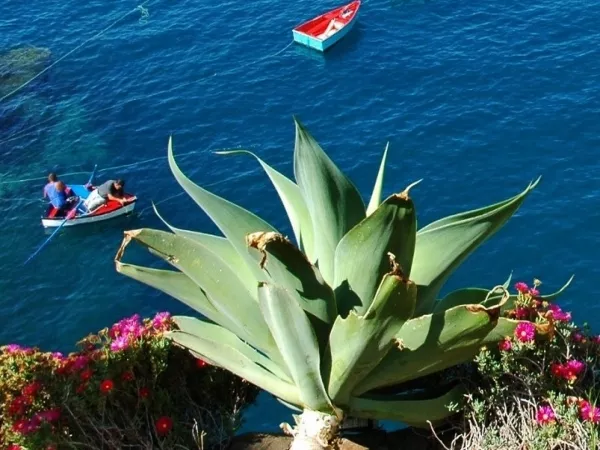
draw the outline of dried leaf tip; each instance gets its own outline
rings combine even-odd
[[[141,230],[134,230],[130,231],[125,231],[123,240],[115,256],[114,260],[117,265],[118,266],[120,262],[125,251],[125,249],[129,244],[130,243],[132,238],[133,238],[139,234]]]
[[[391,270],[388,274],[393,275],[398,277],[403,281],[407,281],[401,266],[400,265],[396,260],[396,256],[393,253],[389,252],[387,254],[391,266]]]
[[[398,197],[404,200],[408,200],[410,198],[409,196],[409,192],[412,188],[420,183],[424,179],[420,179],[412,183],[408,186],[399,194],[398,193]]]
[[[259,264],[261,269],[263,269],[267,258],[267,254],[265,250],[267,245],[274,242],[290,242],[287,238],[280,234],[275,232],[254,232],[246,235],[246,244],[250,247],[254,248],[261,252],[262,258]]]

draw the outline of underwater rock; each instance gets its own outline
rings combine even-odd
[[[28,46],[13,49],[0,55],[0,97],[5,96],[18,87],[32,78],[47,67],[51,60],[51,53],[49,49],[45,48]],[[47,80],[46,74],[39,78],[43,81]]]

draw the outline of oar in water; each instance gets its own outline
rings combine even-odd
[[[75,216],[80,205],[83,203],[84,199],[80,199],[77,205],[67,214],[65,218],[61,223],[56,229],[46,240],[24,263],[24,266],[37,255],[50,241],[58,232],[67,221]],[[91,184],[95,175],[97,166],[96,164],[87,184]]]

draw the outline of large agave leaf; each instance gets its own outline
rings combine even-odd
[[[205,212],[217,226],[250,267],[258,281],[262,280],[262,274],[247,253],[245,239],[246,234],[258,231],[276,231],[273,227],[259,217],[239,206],[207,191],[194,183],[181,172],[174,159],[172,144],[172,138],[170,136],[168,146],[168,161],[172,172],[178,182],[188,194]]]
[[[337,247],[335,254],[335,279],[334,284],[339,313],[344,316],[353,308],[360,314],[364,314],[369,307],[383,275],[388,271],[389,265],[387,254],[389,252],[395,255],[405,277],[410,277],[411,266],[415,247],[416,225],[416,215],[414,205],[408,194],[408,188],[403,193],[389,196],[374,213],[362,221],[346,234]]]
[[[193,317],[181,316],[174,316],[173,319],[178,327],[179,331],[212,341],[217,341],[222,344],[235,349],[243,355],[265,368],[279,378],[288,383],[293,383],[290,377],[274,362],[241,340],[233,333],[219,325],[210,323]]]
[[[189,239],[198,243],[220,257],[220,259],[232,269],[244,284],[254,299],[258,301],[256,289],[257,283],[255,275],[251,269],[245,262],[243,258],[226,238],[209,234],[182,229],[173,226],[165,220],[153,204],[153,208],[158,218],[175,234]]]
[[[278,351],[257,303],[253,301],[248,291],[228,265],[212,252],[198,243],[186,238],[162,231],[149,229],[141,229],[125,232],[125,238],[120,251],[121,255],[131,238],[184,273],[204,291],[215,308],[235,326],[231,331],[247,342],[265,352],[277,361]]]
[[[367,216],[371,215],[379,206],[381,202],[381,196],[382,192],[385,169],[386,160],[389,146],[389,141],[386,145],[380,165],[378,173],[373,190],[370,201],[367,208],[366,213]]]
[[[336,303],[332,289],[324,281],[318,269],[309,262],[303,253],[281,234],[257,232],[246,236],[249,247],[258,250],[253,252],[259,261],[258,265],[267,273],[274,284],[286,289],[308,315],[318,339],[320,349],[324,349],[328,338],[329,332],[337,315]]]
[[[442,312],[453,307],[466,304],[481,304],[487,307],[491,307],[499,302],[503,295],[503,290],[495,288],[491,291],[481,288],[463,288],[452,292],[442,299],[436,302],[433,313]],[[570,284],[573,278],[573,275],[559,290],[551,294],[539,296],[543,301],[552,301],[562,294]],[[514,308],[518,295],[510,295],[505,303],[502,305],[501,312]],[[508,284],[504,283],[502,287],[507,290]]]
[[[431,312],[436,297],[444,283],[457,267],[479,246],[503,226],[518,209],[528,194],[538,183],[539,179],[527,187],[523,192],[512,198],[488,207],[451,216],[432,223],[417,233],[415,254],[412,269],[411,278],[419,286],[418,290],[417,315]]]
[[[539,298],[543,301],[552,302],[556,300],[567,288],[571,283],[574,278],[573,274],[566,283],[557,291],[553,293],[545,295],[541,295]],[[506,302],[502,306],[502,312],[512,309],[514,309],[516,305],[517,295],[511,295]],[[487,307],[499,298],[500,294],[494,292],[486,301],[485,297],[479,302],[483,305]]]
[[[465,401],[466,387],[457,384],[442,395],[432,398],[426,398],[419,394],[400,399],[392,397],[386,397],[378,399],[372,398],[353,397],[350,402],[349,415],[360,418],[400,421],[410,426],[428,428],[428,421],[436,423],[454,414],[456,410],[450,406],[459,406]]]
[[[279,196],[285,209],[292,226],[299,248],[302,249],[312,263],[316,262],[316,257],[314,249],[314,238],[313,227],[309,212],[299,187],[292,181],[271,167],[251,151],[241,150],[235,151],[225,151],[215,152],[218,154],[247,154],[253,156],[261,165],[269,177]]]
[[[357,384],[376,367],[395,344],[395,336],[407,320],[411,318],[414,312],[416,300],[416,285],[402,277],[392,258],[393,268],[391,273],[384,275],[374,299],[364,316],[359,316],[352,310],[347,318],[338,317],[332,329],[329,342],[330,344],[324,364],[324,373],[329,373],[328,384],[328,393],[336,405],[347,405],[351,394]]]
[[[499,318],[501,302],[493,307],[487,308],[481,305],[463,305],[441,312],[423,316],[407,321],[396,335],[397,348],[389,352],[379,365],[358,387],[354,394],[359,395],[376,388],[394,385],[421,377],[472,359],[483,345],[498,342],[507,336],[512,335],[519,321]]]
[[[192,334],[179,331],[174,331],[167,333],[167,337],[179,345],[190,350],[195,354],[214,362],[219,366],[224,368],[293,405],[300,405],[298,388],[280,378],[273,373],[257,363],[256,359],[240,346],[244,344],[240,340],[236,343],[220,339],[223,337],[217,328],[213,328],[210,332],[200,334]]]
[[[345,234],[365,217],[365,208],[362,198],[353,183],[346,177],[326,154],[315,140],[298,120],[294,118],[296,126],[296,137],[294,157],[294,167],[295,177],[309,211],[313,225],[314,235],[314,247],[318,266],[326,282],[332,286],[334,277],[334,258],[335,250],[339,242]],[[254,231],[271,231],[267,230],[255,229]]]
[[[320,369],[320,354],[316,336],[309,320],[304,311],[288,291],[280,287],[265,283],[259,283],[259,302],[264,316],[295,384],[298,388],[302,406],[317,411],[333,411],[333,407],[327,395],[323,382]]]
[[[120,273],[154,288],[159,290],[176,299],[198,312],[210,320],[231,329],[237,328],[228,318],[220,313],[212,304],[203,290],[186,275],[180,272],[149,268],[139,266],[130,264],[125,264],[116,259],[116,270]]]

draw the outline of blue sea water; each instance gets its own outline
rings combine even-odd
[[[262,216],[285,233],[291,231],[275,192],[258,165],[249,158],[214,155],[216,149],[245,147],[291,177],[295,113],[368,199],[385,144],[391,143],[384,194],[397,192],[416,179],[425,179],[413,192],[421,226],[443,216],[495,202],[516,194],[540,174],[544,178],[513,219],[458,270],[444,291],[471,284],[487,288],[504,281],[513,270],[515,280],[542,279],[544,292],[558,289],[574,273],[575,281],[559,302],[600,332],[598,244],[600,239],[598,150],[600,146],[600,6],[593,1],[555,0],[480,2],[439,0],[423,1],[365,0],[356,29],[324,55],[290,44],[293,25],[340,4],[336,1],[151,0],[145,3],[149,16],[140,22],[141,11],[135,11],[52,67],[45,82],[33,83],[0,107],[22,109],[22,120],[0,128],[0,341],[68,351],[79,337],[134,313],[151,314],[159,310],[188,312],[174,300],[114,272],[113,258],[125,229],[163,226],[149,207],[154,200],[167,220],[180,227],[215,233],[215,227],[174,181],[165,161],[167,138],[172,134],[181,167],[198,183]],[[0,52],[26,44],[50,48],[55,61],[138,6],[134,1],[0,1]],[[122,220],[63,232],[24,269],[22,263],[47,237],[39,222],[43,178],[49,170],[80,175],[64,176],[67,182],[84,182],[94,164],[99,164],[102,177],[122,176],[140,199],[136,215]],[[280,420],[289,420],[289,411],[264,395],[248,415],[247,430],[276,430]],[[138,257],[150,265],[156,260],[140,253]]]

